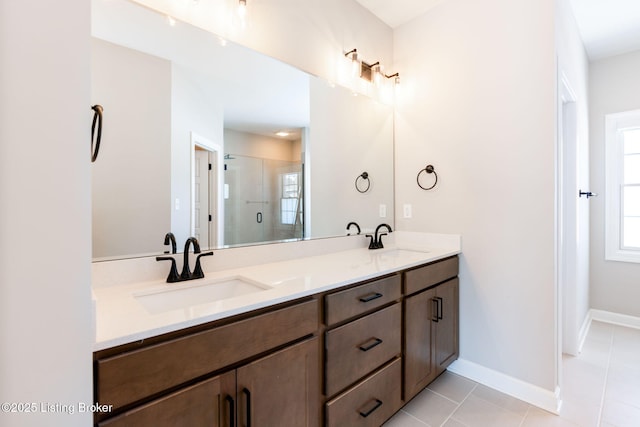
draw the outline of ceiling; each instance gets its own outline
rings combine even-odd
[[[590,59],[595,60],[640,49],[640,1],[636,0],[570,0],[583,41]]]
[[[574,12],[580,33],[590,60],[595,60],[640,49],[640,0],[569,0]],[[390,27],[395,28],[425,13],[445,0],[355,0],[369,10]]]

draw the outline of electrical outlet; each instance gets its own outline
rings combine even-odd
[[[380,204],[379,207],[379,214],[380,218],[386,218],[386,205],[384,204]]]
[[[412,218],[412,205],[410,204],[404,204],[403,207],[403,217],[409,219],[407,218]]]

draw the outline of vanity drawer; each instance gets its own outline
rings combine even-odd
[[[402,406],[401,395],[401,359],[398,358],[378,372],[369,377],[327,403],[326,408],[326,418],[327,426],[334,427],[348,426],[352,427],[365,426],[380,426]]]
[[[386,304],[400,298],[401,294],[401,275],[394,275],[342,291],[330,294],[325,297],[325,302],[326,324],[330,326],[368,311]]]
[[[350,385],[401,353],[401,304],[397,303],[389,307],[329,331],[326,334],[326,393],[329,397]]]
[[[405,272],[405,295],[409,295],[454,277],[458,275],[459,264],[458,257],[454,256],[428,265]]]
[[[218,327],[141,349],[102,359],[96,361],[96,401],[107,404],[112,404],[116,409],[144,398],[254,356],[307,335],[317,332],[319,325],[319,313],[318,300],[312,300]]]

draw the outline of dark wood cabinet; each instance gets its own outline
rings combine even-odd
[[[444,371],[459,355],[459,335],[458,331],[459,313],[459,278],[454,278],[436,287],[436,308],[440,308],[437,314],[437,321],[433,322],[434,327],[435,367],[438,375]]]
[[[435,286],[422,291],[404,299],[405,331],[404,364],[405,368],[404,381],[404,400],[408,401],[424,388],[446,369],[458,356],[459,352],[458,337],[458,289],[459,285],[457,277]]]
[[[330,293],[325,296],[325,310],[327,330],[325,334],[325,394],[330,400],[325,404],[326,426],[379,426],[402,406],[402,313],[401,274],[396,275],[355,286],[346,290]]]
[[[430,289],[405,299],[405,337],[404,360],[405,371],[404,392],[404,399],[408,401],[437,377],[435,368],[432,341],[433,332],[432,319],[435,312],[434,308],[435,289]]]
[[[227,426],[228,413],[225,407],[227,403],[224,399],[223,384],[231,382],[235,383],[235,376],[232,372],[221,376],[217,376],[180,390],[124,413],[118,416],[98,424],[99,427],[128,427],[151,426],[169,426],[220,427]]]
[[[110,350],[94,354],[95,401],[111,403],[115,409],[115,414],[96,414],[96,425],[101,426],[207,426],[233,427],[251,425],[248,421],[254,419],[253,425],[268,426],[267,419],[279,420],[276,426],[317,426],[320,421],[321,391],[320,341],[317,337],[320,325],[318,299],[309,299],[222,325],[214,324],[205,330],[189,333],[132,349],[126,346],[121,352]]]
[[[242,427],[260,426],[269,427],[312,427],[319,426],[321,421],[320,404],[320,392],[321,376],[319,362],[319,339],[316,337],[282,350],[237,369],[237,383],[238,421],[237,426]]]
[[[401,353],[401,304],[397,303],[391,306],[326,332],[326,395],[331,396],[363,377]]]
[[[326,426],[331,427],[376,427],[381,425],[397,411],[402,406],[401,395],[402,367],[400,358],[396,358],[386,366],[336,397],[327,403],[327,419]]]
[[[251,427],[379,426],[440,374],[458,357],[458,258],[455,256],[421,266],[253,312],[94,353],[94,402],[113,405],[113,413],[95,415],[94,423],[100,427],[188,426]]]

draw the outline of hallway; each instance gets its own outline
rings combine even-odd
[[[640,425],[640,330],[593,321],[581,354],[577,357],[563,356],[563,403],[560,416],[553,415],[514,398],[452,373],[446,372],[426,389],[417,396],[389,421],[385,427],[562,427],[635,427]]]

